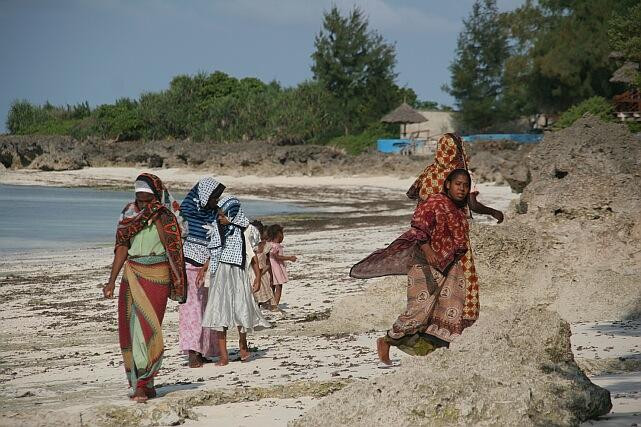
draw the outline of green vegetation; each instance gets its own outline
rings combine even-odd
[[[633,7],[615,14],[609,23],[610,27],[608,33],[611,45],[614,50],[619,52],[628,60],[641,64],[641,2]],[[641,71],[637,70],[634,84],[637,88],[641,88]]]
[[[266,83],[255,78],[238,79],[219,71],[174,77],[165,91],[144,93],[137,99],[120,98],[113,104],[103,104],[91,111],[87,103],[72,107],[37,106],[19,100],[12,105],[7,118],[7,126],[11,134],[69,134],[80,139],[91,137],[116,140],[183,138],[221,142],[261,140],[283,143],[329,143],[352,153],[357,153],[373,145],[377,137],[390,135],[390,128],[377,124],[380,117],[399,105],[404,100],[415,105],[421,105],[412,89],[398,87],[395,83],[395,48],[369,27],[368,21],[360,9],[355,8],[343,17],[336,7],[324,14],[323,28],[316,38],[312,69],[315,78],[293,87],[283,87],[277,82]],[[436,109],[438,104],[427,101],[421,104]]]
[[[477,0],[459,37],[455,60],[451,65],[452,79],[447,91],[455,97],[463,129],[469,131],[497,130],[506,121],[536,113],[559,113],[595,96],[610,99],[614,94],[623,92],[625,86],[608,81],[618,66],[610,57],[612,49],[621,50],[629,59],[641,57],[641,6],[637,0],[592,0],[588,2],[576,0],[527,0],[524,5],[511,12],[497,13],[496,0]]]
[[[404,98],[410,102],[415,102],[416,96],[412,90],[399,88],[395,83],[396,74],[394,70],[396,59],[394,46],[385,42],[381,35],[368,29],[368,22],[360,8],[355,8],[344,18],[335,5],[329,12],[324,15],[323,28],[315,39],[315,51],[312,55],[313,62],[312,69],[315,79],[335,97],[337,109],[341,112],[342,124],[346,136],[360,131],[400,104]]]
[[[33,105],[26,101],[14,101],[5,123],[11,134],[67,134],[79,138],[97,137],[103,139],[124,140],[176,138],[226,142],[258,140],[286,143],[328,143],[355,154],[373,146],[375,139],[393,135],[395,128],[382,126],[377,120],[404,101],[418,109],[452,111],[434,102],[418,100],[413,89],[396,85],[396,48],[368,25],[368,19],[358,7],[342,15],[336,6],[323,15],[322,28],[315,38],[312,65],[313,79],[292,87],[283,87],[277,82],[264,82],[254,78],[236,78],[219,71],[174,77],[166,90],[141,94],[138,99],[125,98],[91,109],[86,102],[73,106]],[[502,131],[509,121],[537,113],[557,114],[567,110],[556,126],[566,126],[587,111],[608,118],[612,108],[604,101],[626,89],[625,85],[608,81],[612,73],[619,65],[609,57],[612,50],[620,51],[627,60],[641,62],[641,4],[636,0],[528,0],[514,11],[499,13],[495,0],[476,0],[458,38],[455,58],[450,66],[451,82],[443,88],[455,98],[460,130],[467,132]],[[637,72],[635,85],[641,87],[641,73]]]
[[[588,99],[572,107],[562,114],[559,119],[554,125],[554,129],[562,129],[570,126],[577,120],[587,113],[599,117],[605,121],[614,121],[614,109],[611,103],[602,97],[597,96]]]
[[[452,76],[450,85],[443,88],[456,99],[461,112],[458,118],[466,131],[487,131],[505,119],[502,102],[503,70],[505,62],[509,55],[506,29],[501,26],[499,21],[500,17],[494,0],[475,1],[471,14],[464,22],[464,29],[458,37],[455,61],[451,64],[450,69]]]
[[[84,103],[73,106],[68,105],[65,107],[55,107],[48,102],[41,106],[35,106],[26,101],[15,101],[12,105],[6,123],[6,125],[10,133],[19,135],[34,134],[66,135],[70,134],[71,129],[84,118],[89,116],[91,112],[88,104]]]

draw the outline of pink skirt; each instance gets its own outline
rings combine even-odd
[[[212,357],[218,355],[216,336],[216,332],[210,329],[202,327],[202,323],[203,313],[207,304],[208,296],[208,289],[204,287],[196,288],[196,280],[198,272],[200,268],[186,262],[186,270],[188,283],[187,296],[187,301],[179,306],[179,337],[180,347],[183,352],[194,351],[201,353],[204,356],[208,356]]]

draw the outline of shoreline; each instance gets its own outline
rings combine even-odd
[[[213,171],[184,168],[155,168],[115,167],[87,167],[82,169],[62,171],[42,171],[30,169],[4,170],[0,171],[0,184],[56,186],[65,187],[128,188],[139,173],[147,171],[156,174],[165,182],[173,187],[181,189],[188,189],[202,177],[210,175],[215,177],[229,187],[237,187],[242,188],[253,185],[261,185],[275,187],[290,185],[295,182],[297,187],[343,187],[347,188],[361,186],[393,190],[408,189],[416,177],[404,178],[393,175],[366,175],[360,174],[336,176],[332,175],[311,176],[301,175],[281,175],[269,176],[253,175],[237,176],[217,174]]]

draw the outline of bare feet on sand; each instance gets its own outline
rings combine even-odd
[[[190,350],[188,356],[189,360],[188,364],[190,368],[199,368],[203,366],[203,362],[204,362],[201,354],[197,352],[193,351]]]
[[[148,400],[147,389],[142,387],[138,387],[135,392],[131,399],[138,403],[144,403]]]
[[[219,360],[215,364],[215,366],[224,366],[228,365],[229,361],[228,357],[227,356],[223,357],[221,356]]]
[[[239,328],[239,350],[240,358],[241,362],[248,362],[251,356],[249,349],[246,337],[246,333],[242,333]]]
[[[381,362],[387,365],[393,365],[389,357],[390,345],[386,341],[384,337],[377,338],[377,350],[378,356]]]
[[[251,357],[251,353],[246,349],[242,349],[242,347],[239,351],[240,356],[240,360],[241,362],[245,362],[249,361]]]

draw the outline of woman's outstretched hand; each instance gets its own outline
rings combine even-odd
[[[504,215],[501,211],[497,210],[494,210],[493,214],[492,212],[492,216],[496,219],[498,224],[502,223],[504,219]]]
[[[102,289],[104,297],[108,299],[110,299],[114,297],[115,284],[114,282],[110,282],[106,284],[105,284]]]

